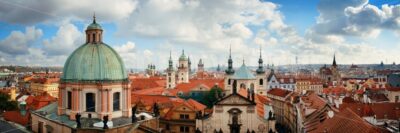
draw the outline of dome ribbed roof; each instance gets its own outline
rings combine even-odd
[[[109,81],[127,81],[127,74],[125,70],[124,64],[122,60],[118,54],[109,45],[102,43],[91,44],[93,43],[88,43],[83,45],[74,51],[69,57],[64,65],[63,74],[60,81],[69,82],[86,82]]]

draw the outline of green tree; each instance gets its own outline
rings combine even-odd
[[[209,92],[205,95],[204,102],[208,108],[212,108],[215,103],[216,102],[217,102],[219,97],[221,97],[222,93],[222,89],[219,87],[215,85],[215,86],[211,88]]]
[[[0,111],[2,112],[6,110],[7,111],[11,110],[15,110],[18,109],[18,103],[15,101],[10,101],[10,96],[6,94],[2,93],[0,93]]]

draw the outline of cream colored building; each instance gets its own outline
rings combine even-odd
[[[46,92],[52,96],[53,97],[58,98],[58,93],[59,79],[57,78],[41,78],[39,79],[33,79],[30,86],[30,90],[32,94],[33,95],[38,96],[36,95],[40,95],[45,92]]]

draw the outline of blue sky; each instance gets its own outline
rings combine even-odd
[[[235,63],[245,59],[248,65],[256,65],[258,50],[261,46],[265,64],[293,64],[296,56],[298,56],[301,64],[325,64],[331,62],[333,53],[337,54],[339,63],[345,64],[358,63],[378,63],[382,60],[386,63],[400,62],[400,59],[396,53],[395,49],[400,47],[400,0],[272,0],[267,1],[249,0],[222,1],[176,0],[103,0],[96,6],[92,6],[90,1],[85,2],[62,0],[41,4],[45,1],[31,1],[23,0],[18,2],[12,1],[0,1],[0,65],[29,65],[62,66],[69,54],[76,48],[84,43],[84,31],[86,27],[92,20],[92,13],[96,12],[97,20],[102,26],[105,32],[104,37],[104,42],[114,47],[120,54],[128,68],[143,68],[151,63],[162,69],[166,67],[170,50],[176,60],[183,48],[196,64],[201,57],[207,66],[226,65],[228,49],[231,45]]]

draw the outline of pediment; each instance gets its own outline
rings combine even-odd
[[[225,97],[216,103],[216,105],[255,105],[255,103],[244,97],[240,95],[234,94],[232,94],[230,95],[226,97]]]

